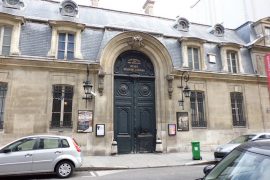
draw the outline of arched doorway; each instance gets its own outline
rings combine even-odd
[[[114,137],[118,144],[118,153],[122,154],[125,153],[152,152],[155,150],[156,131],[155,102],[155,74],[153,64],[147,56],[139,51],[129,50],[118,56],[114,66]]]

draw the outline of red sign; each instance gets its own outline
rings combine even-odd
[[[265,64],[266,72],[268,83],[268,89],[270,93],[270,53],[268,53],[267,55],[266,53],[265,60]]]

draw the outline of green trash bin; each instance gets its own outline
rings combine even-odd
[[[200,153],[200,142],[196,141],[192,141],[191,143],[192,147],[192,159],[195,160],[201,160],[202,159]]]

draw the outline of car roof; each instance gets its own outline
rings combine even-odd
[[[260,154],[270,156],[270,140],[256,140],[258,141],[253,141],[245,143],[237,147],[237,149],[251,152]]]
[[[48,137],[61,138],[71,138],[67,136],[53,135],[29,135],[31,136],[26,136],[19,139],[28,138],[35,138]]]
[[[252,133],[242,134],[245,135],[256,135],[254,136],[262,135],[267,134],[265,135],[270,135],[270,133],[266,132],[260,132],[256,133]]]

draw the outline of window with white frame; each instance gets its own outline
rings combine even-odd
[[[54,85],[53,88],[53,102],[52,111],[51,128],[72,128],[72,111],[73,91],[73,86],[67,85]]]
[[[4,120],[3,116],[4,118],[4,113],[5,101],[7,89],[7,84],[5,83],[0,83],[0,129],[3,129]]]
[[[59,33],[58,44],[58,52],[57,57],[58,59],[73,60],[74,58],[74,34],[68,33]]]
[[[191,94],[190,98],[191,112],[191,119],[192,127],[206,127],[207,125],[206,119],[205,116],[205,99],[204,92],[200,91],[192,91]]]
[[[199,48],[195,47],[189,47],[187,48],[188,52],[188,62],[189,68],[193,69],[194,70],[200,70],[200,52]]]
[[[238,73],[239,69],[238,71],[238,59],[237,52],[235,51],[227,51],[227,60],[228,68],[228,72],[234,73]]]
[[[244,112],[243,97],[243,93],[239,92],[232,92],[230,93],[231,101],[232,114],[233,122],[233,126],[246,126],[246,121],[244,116]]]
[[[1,55],[5,55],[6,56],[10,54],[11,40],[12,31],[12,27],[6,26],[0,26],[0,53]]]

